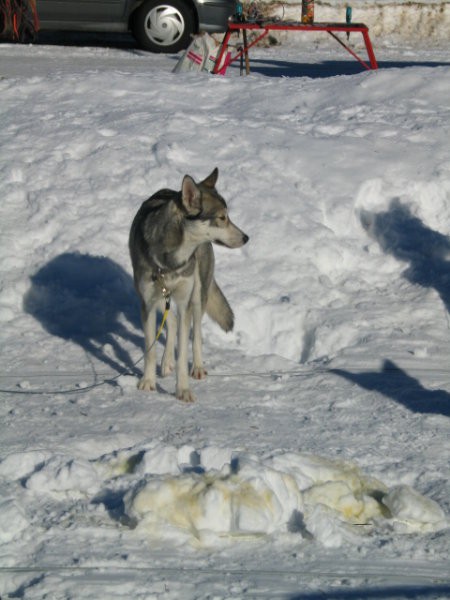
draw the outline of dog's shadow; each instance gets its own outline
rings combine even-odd
[[[66,253],[58,256],[52,260],[31,277],[31,287],[25,295],[23,303],[25,311],[37,319],[48,333],[78,344],[88,353],[118,372],[130,371],[134,374],[139,374],[131,357],[125,346],[130,344],[143,348],[143,338],[134,331],[140,330],[139,306],[131,277],[120,265],[105,257],[74,253]]]

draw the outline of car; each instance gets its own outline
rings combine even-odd
[[[41,31],[55,30],[64,31],[124,32],[131,31],[142,48],[154,52],[176,53],[189,45],[192,35],[203,31],[211,33],[226,31],[228,19],[235,13],[235,0],[37,0],[37,9]]]

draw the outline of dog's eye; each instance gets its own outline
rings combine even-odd
[[[226,216],[224,215],[223,215],[219,217],[219,220],[223,222],[227,221],[226,220]]]

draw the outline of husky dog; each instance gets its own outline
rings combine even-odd
[[[178,350],[176,374],[176,397],[185,402],[193,402],[195,398],[189,387],[188,368],[188,344],[191,322],[193,326],[193,366],[191,374],[195,379],[203,379],[206,375],[202,358],[201,322],[204,311],[226,331],[232,330],[234,323],[233,313],[226,299],[214,279],[214,257],[212,242],[231,248],[239,248],[249,240],[248,236],[232,223],[228,216],[226,203],[215,188],[219,172],[217,168],[203,181],[197,184],[188,174],[183,178],[181,192],[164,189],[159,191],[144,202],[135,217],[131,227],[129,246],[134,275],[135,286],[141,302],[141,313],[146,345],[144,371],[138,386],[140,390],[156,390],[156,315],[158,310],[162,311],[172,298],[177,306],[177,320],[170,310],[167,315],[167,336],[161,367],[162,376],[169,374],[175,367],[175,336],[178,328]]]

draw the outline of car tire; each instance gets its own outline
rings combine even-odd
[[[175,53],[187,47],[195,30],[195,20],[192,11],[187,4],[180,0],[146,0],[136,11],[133,16],[132,31],[139,44],[144,48],[153,52]]]

